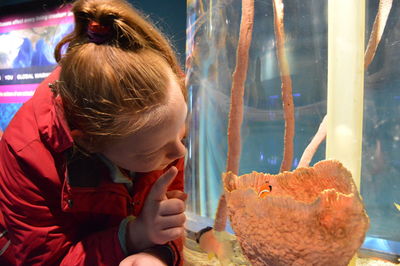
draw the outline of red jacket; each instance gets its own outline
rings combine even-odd
[[[69,181],[67,170],[67,153],[71,149],[73,142],[70,132],[63,117],[58,116],[55,109],[55,99],[47,83],[56,81],[60,71],[58,67],[37,89],[34,96],[22,106],[5,131],[0,143],[0,207],[11,244],[4,256],[15,254],[13,265],[117,265],[125,257],[118,238],[119,223],[128,215],[138,215],[141,211],[145,199],[153,184],[163,171],[136,174],[134,180],[132,197],[124,184],[113,183],[104,165],[94,162],[93,172],[87,174],[95,178],[83,184],[76,180],[76,184]],[[169,190],[183,190],[183,178],[184,160],[180,159],[173,163],[179,171]],[[174,253],[175,265],[182,264],[182,238],[169,243]]]

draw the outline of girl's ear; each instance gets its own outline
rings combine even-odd
[[[70,133],[72,137],[75,144],[84,152],[89,154],[102,152],[103,147],[104,146],[95,141],[95,140],[93,136],[85,134],[83,131],[76,129],[70,131]]]
[[[72,137],[74,140],[74,141],[79,139],[82,140],[84,139],[84,134],[81,130],[75,129],[70,132]]]
[[[72,137],[75,144],[79,147],[85,151],[90,153],[92,149],[91,148],[90,142],[88,138],[81,130],[75,129],[70,131],[70,133]]]

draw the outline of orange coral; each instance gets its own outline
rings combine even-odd
[[[243,98],[249,58],[249,51],[251,43],[254,19],[254,0],[242,0],[242,13],[236,59],[236,65],[235,70],[232,76],[231,101],[228,124],[228,146],[226,171],[238,173],[240,160],[241,146],[241,137],[240,133],[243,117]],[[223,231],[226,226],[227,215],[226,206],[226,201],[224,195],[221,195],[219,202],[214,225],[215,231]]]
[[[361,245],[369,225],[369,220],[356,187],[348,170],[339,161],[323,161],[318,163],[314,167],[300,168],[292,172],[285,172],[275,175],[254,172],[239,177],[229,172],[223,175],[227,204],[232,226],[245,254],[254,265],[346,265]],[[259,197],[258,193],[261,186],[265,186],[266,182],[273,188],[266,197]]]

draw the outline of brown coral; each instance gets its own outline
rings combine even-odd
[[[239,177],[229,172],[223,174],[225,191],[231,223],[244,252],[251,262],[255,265],[346,265],[363,242],[369,224],[369,220],[356,187],[348,170],[338,161],[323,161],[310,168],[299,168],[292,172],[285,172],[275,175],[254,172]],[[258,194],[259,190],[267,181],[272,188],[266,197],[261,198]]]

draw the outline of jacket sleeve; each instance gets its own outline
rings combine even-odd
[[[4,216],[5,223],[9,233],[14,253],[17,254],[14,265],[42,265],[44,261],[48,265],[117,265],[124,257],[118,238],[118,226],[84,236],[84,232],[79,231],[79,224],[71,215],[61,210],[61,195],[63,171],[55,167],[58,159],[47,150],[41,142],[35,141],[19,150],[13,150],[3,138],[0,142],[0,209]]]

